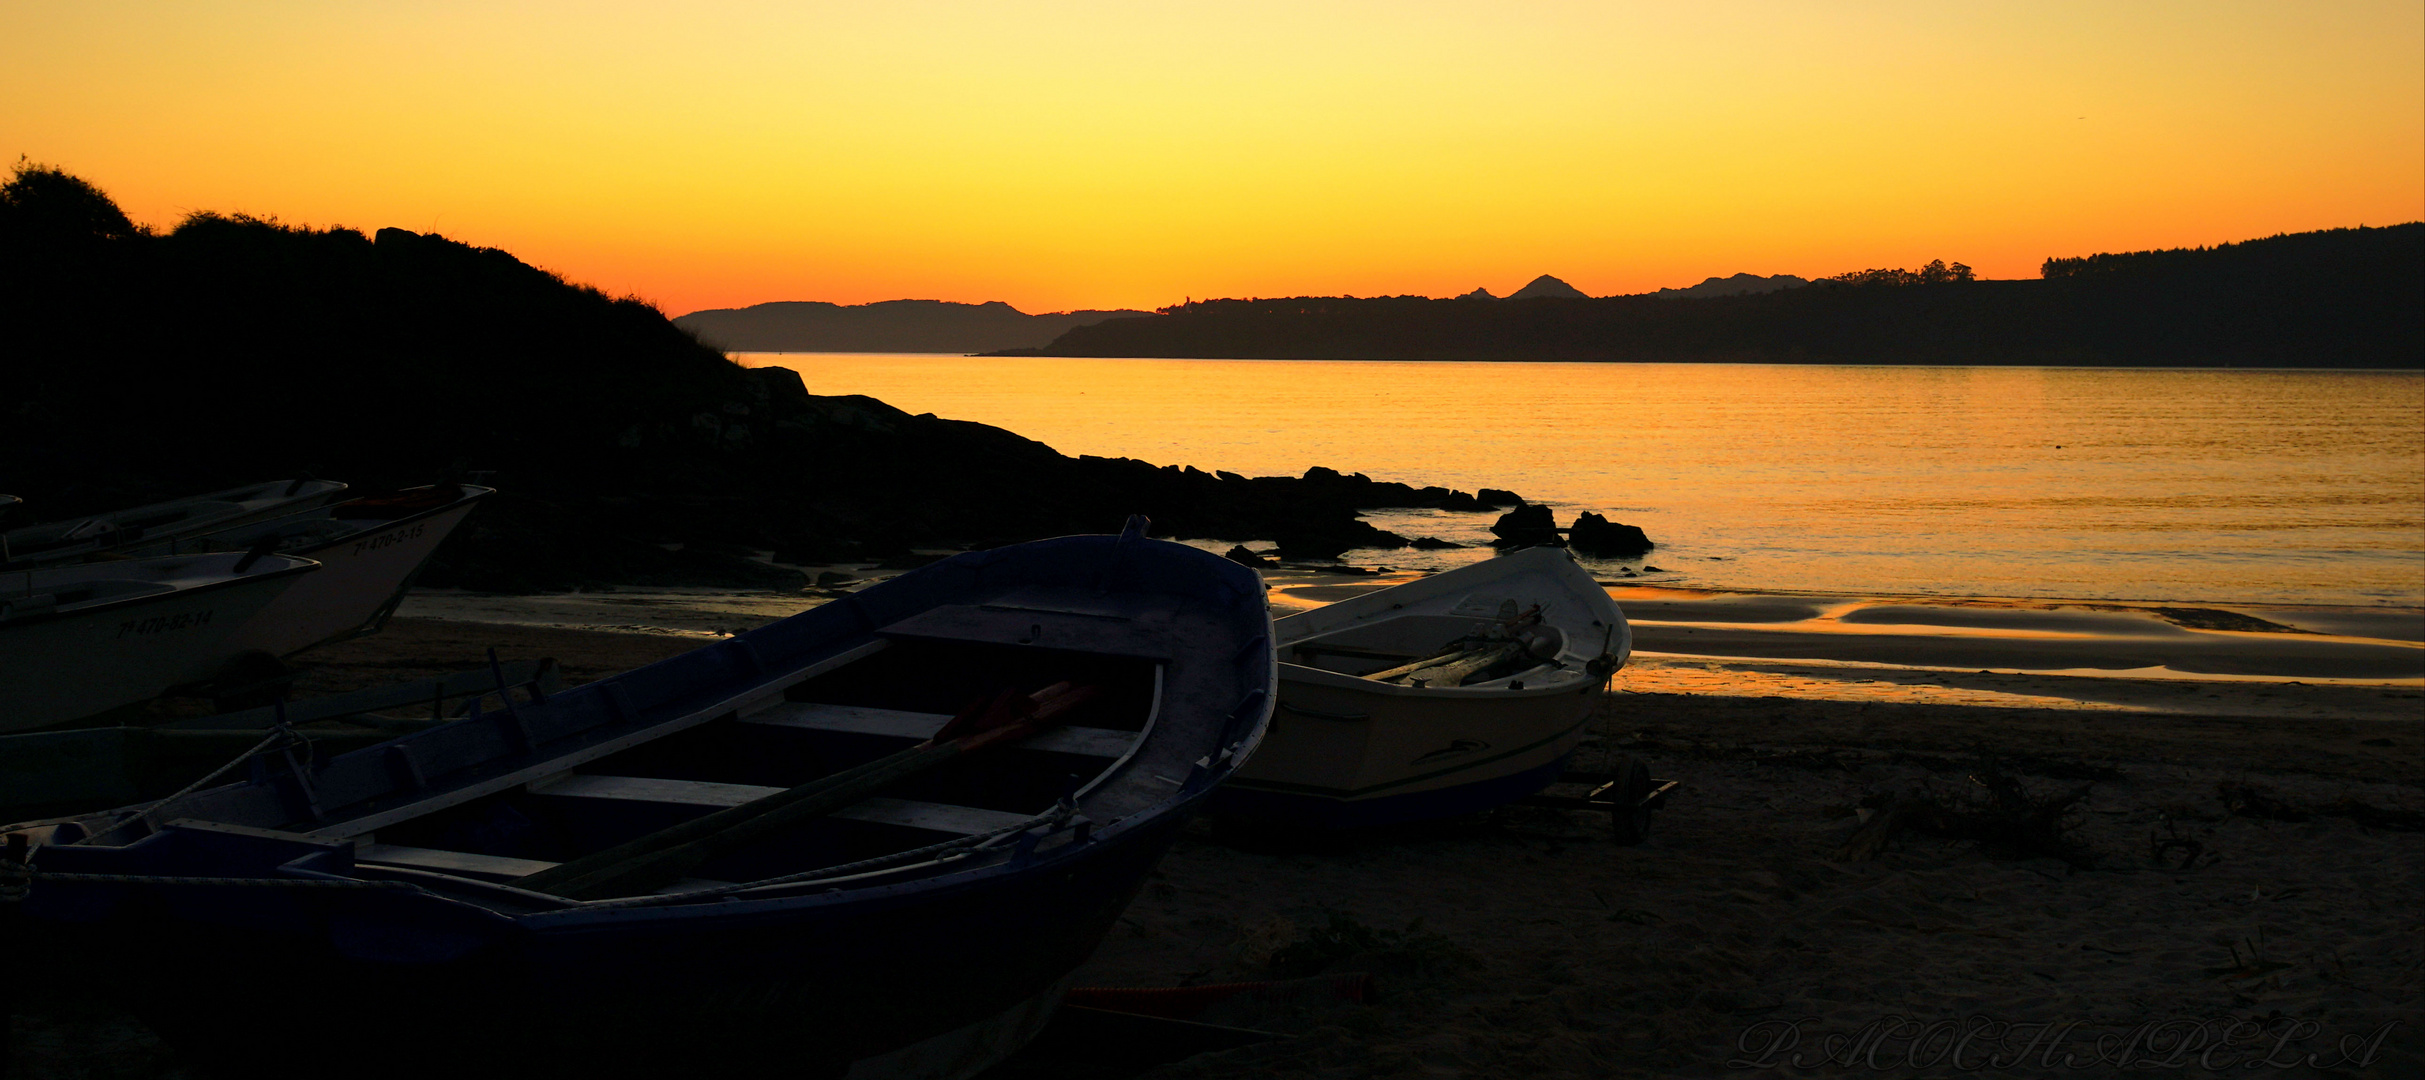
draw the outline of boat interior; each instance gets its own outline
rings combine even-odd
[[[1421,660],[1452,654],[1460,648],[1481,641],[1502,624],[1495,618],[1451,614],[1408,614],[1372,621],[1284,643],[1282,657],[1286,663],[1364,678],[1387,672]],[[1565,645],[1563,631],[1545,623],[1525,631],[1533,640],[1530,650],[1480,671],[1463,683],[1467,687],[1496,683],[1557,665],[1556,658]]]
[[[358,836],[354,860],[364,877],[433,873],[502,884],[700,816],[756,800],[914,746],[932,736],[956,715],[1009,689],[1026,694],[1060,682],[1096,688],[1095,696],[1066,715],[1064,722],[1014,745],[963,757],[891,785],[874,797],[713,858],[661,893],[795,874],[904,852],[945,841],[1019,827],[1092,786],[1135,747],[1154,720],[1161,691],[1161,665],[1149,660],[956,641],[906,639],[890,641],[866,658],[790,687],[781,700],[602,757],[563,772]]]

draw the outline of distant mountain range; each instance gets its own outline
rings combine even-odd
[[[1304,297],[1191,301],[1155,315],[1079,327],[1028,355],[1127,357],[1921,364],[2129,365],[2425,368],[2425,223],[2283,235],[2214,247],[2048,259],[2038,280],[1971,280],[1963,268],[1932,264],[1919,270],[1868,270],[1815,282],[1745,274],[1647,294],[1591,298],[1546,275],[1502,303],[1480,290],[1457,299]]]
[[[1744,273],[1738,273],[1727,278],[1711,277],[1697,285],[1682,289],[1662,288],[1652,295],[1669,298],[1702,298],[1764,293],[1810,284],[1808,280],[1788,273],[1767,277]],[[1560,279],[1550,275],[1542,275],[1504,299],[1517,300],[1544,298],[1571,299],[1590,299],[1587,294]],[[1478,288],[1456,298],[1468,300],[1501,299],[1484,288]]]
[[[1769,278],[1745,273],[1738,273],[1726,278],[1710,277],[1697,285],[1682,289],[1662,288],[1652,295],[1667,298],[1695,299],[1765,293],[1807,285],[1810,280],[1789,274],[1780,274]]]
[[[978,304],[906,299],[848,306],[814,301],[771,302],[738,309],[707,309],[680,316],[672,321],[715,348],[730,351],[974,353],[1041,347],[1072,328],[1151,313],[1131,310],[1089,310],[1030,315],[1000,301]]]

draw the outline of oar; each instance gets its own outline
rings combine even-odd
[[[1416,671],[1450,662],[1478,651],[1496,647],[1490,644],[1472,647],[1460,646],[1435,655],[1387,669],[1366,674],[1363,678],[1379,681],[1386,681]]]
[[[1427,684],[1452,687],[1460,685],[1468,677],[1522,652],[1526,646],[1520,641],[1511,641],[1481,648],[1437,666],[1415,670],[1403,676],[1408,682],[1421,681]]]
[[[1026,737],[1053,725],[1060,716],[1098,695],[1099,688],[1062,682],[1024,697],[1008,688],[962,712],[928,740],[906,750],[753,801],[696,818],[510,882],[516,887],[582,900],[644,893],[675,881],[702,862],[786,828],[863,800],[886,786],[973,751]]]

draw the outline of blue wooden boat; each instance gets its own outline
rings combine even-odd
[[[960,555],[766,627],[626,674],[319,762],[273,746],[249,760],[249,779],[139,808],[8,829],[34,874],[21,910],[48,977],[95,977],[176,1043],[238,1071],[578,1074],[966,1077],[1032,1036],[1193,808],[1256,746],[1268,724],[1277,670],[1262,587],[1253,572],[1193,548],[1143,538],[1140,518],[1121,536],[1070,537]],[[985,711],[1073,701],[1059,723],[1002,748],[963,754],[850,803],[684,865],[677,879],[589,891],[544,881],[632,846],[884,766]]]

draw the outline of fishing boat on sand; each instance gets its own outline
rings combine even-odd
[[[328,642],[375,632],[392,613],[435,550],[493,489],[461,483],[412,487],[389,494],[350,499],[281,518],[217,529],[188,537],[127,548],[131,555],[253,550],[259,548],[319,562],[322,568],[275,600],[236,635],[231,644],[238,650],[282,657]]]
[[[153,805],[8,829],[8,861],[32,869],[21,912],[44,969],[102,979],[165,1034],[208,1060],[300,1072],[519,1072],[528,1074],[969,1077],[1032,1036],[1183,822],[1263,736],[1276,680],[1268,611],[1254,573],[1200,550],[1145,538],[1138,518],[1120,537],[1067,537],[960,555],[762,628],[635,671],[344,754],[311,761],[266,738],[242,780]]]
[[[330,502],[347,488],[342,482],[294,479],[260,483],[68,520],[36,524],[0,532],[0,566],[15,568],[118,553],[137,544],[154,545],[248,523],[293,515]],[[171,549],[160,554],[182,553]]]
[[[1212,811],[1223,816],[1299,827],[1344,828],[1413,822],[1475,812],[1526,797],[1559,780],[1612,673],[1627,661],[1632,647],[1627,620],[1605,591],[1562,548],[1527,549],[1276,620],[1282,689],[1272,732],[1256,755],[1217,795]],[[1627,764],[1616,796],[1649,799],[1648,777]]]
[[[158,696],[169,688],[218,676],[242,651],[232,643],[251,620],[319,564],[293,556],[248,553],[82,563],[0,570],[0,734],[61,723]]]

